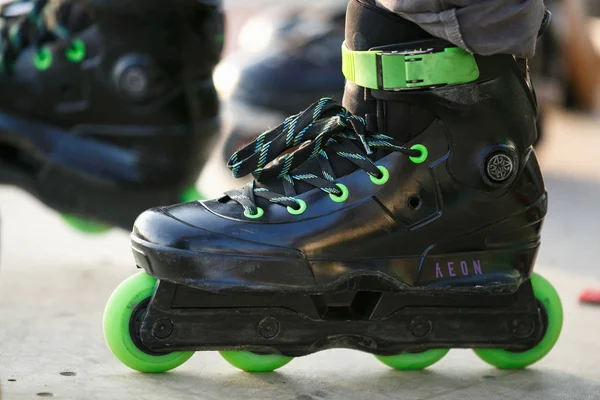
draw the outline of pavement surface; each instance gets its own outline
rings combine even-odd
[[[231,367],[214,352],[198,353],[179,369],[160,375],[142,374],[129,370],[113,357],[104,342],[102,331],[102,311],[111,291],[135,270],[126,232],[115,230],[101,236],[85,236],[64,225],[58,215],[16,188],[0,187],[1,246],[0,259],[0,398],[9,400],[54,397],[62,399],[288,399],[300,400],[347,399],[457,400],[470,399],[502,400],[534,399],[600,399],[600,307],[578,305],[577,296],[583,287],[600,287],[600,268],[598,255],[600,210],[600,122],[587,117],[553,110],[547,117],[548,134],[538,152],[546,177],[551,202],[536,270],[554,283],[562,298],[565,315],[563,333],[554,350],[539,363],[524,371],[501,371],[488,366],[467,350],[453,350],[440,362],[424,371],[406,373],[391,370],[369,354],[347,350],[332,350],[297,359],[276,372],[264,374],[248,374]],[[223,173],[221,154],[216,154],[198,183],[205,195],[214,196],[229,188],[231,181]],[[238,26],[243,17],[237,15],[233,25]],[[235,7],[243,7],[245,3],[238,0]]]

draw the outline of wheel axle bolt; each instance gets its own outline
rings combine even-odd
[[[276,337],[279,333],[280,329],[280,325],[278,321],[274,318],[270,317],[266,317],[258,323],[258,332],[263,338],[270,339]]]
[[[529,318],[524,318],[522,319],[514,320],[512,326],[513,324],[513,334],[518,337],[525,338],[529,336],[533,333],[534,329],[534,322]]]
[[[432,328],[432,322],[428,318],[422,317],[415,317],[411,322],[409,328],[410,331],[413,336],[421,338],[427,336],[431,332]]]
[[[172,334],[174,328],[172,323],[169,319],[165,318],[160,318],[154,323],[152,331],[153,336],[159,339],[164,339],[168,337]]]

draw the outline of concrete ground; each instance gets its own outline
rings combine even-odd
[[[554,351],[539,363],[525,371],[498,371],[478,360],[469,350],[454,350],[442,361],[426,371],[403,373],[391,370],[367,354],[345,350],[333,350],[297,359],[277,372],[251,375],[234,369],[215,353],[199,353],[177,370],[161,375],[145,375],[129,370],[114,358],[104,343],[101,326],[103,307],[112,290],[124,279],[135,271],[126,232],[114,230],[103,236],[84,236],[64,225],[56,214],[18,189],[0,187],[0,210],[2,214],[2,254],[0,278],[0,390],[4,399],[23,399],[52,396],[65,399],[219,399],[223,398],[302,399],[466,399],[600,399],[600,308],[577,304],[578,290],[589,285],[600,287],[600,267],[596,264],[599,239],[597,223],[600,217],[600,159],[596,156],[600,145],[600,126],[585,118],[554,111],[549,118],[550,134],[540,151],[546,173],[551,202],[537,270],[554,283],[563,299],[565,311],[564,331]],[[215,193],[223,189],[215,172],[206,174],[200,182],[205,191]]]

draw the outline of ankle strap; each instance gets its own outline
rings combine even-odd
[[[342,71],[346,79],[362,87],[379,90],[395,90],[459,84],[473,82],[479,78],[479,71],[476,60],[473,55],[457,47],[448,47],[440,49],[423,49],[407,51],[385,51],[381,50],[361,51],[349,50],[344,41],[342,45]]]

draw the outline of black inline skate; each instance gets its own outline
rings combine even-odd
[[[212,72],[220,56],[223,36],[223,15],[219,2],[196,0],[159,1],[75,0],[53,1],[35,0],[9,3],[0,9],[0,183],[19,186],[64,215],[66,220],[82,230],[95,231],[114,226],[130,229],[139,212],[158,204],[170,204],[199,197],[193,186],[203,165],[213,137],[218,131],[218,102],[212,79]]]
[[[532,145],[536,138],[536,105],[525,62],[509,55],[475,56],[432,37],[404,19],[375,7],[374,0],[351,0],[348,7],[343,62],[346,84],[343,107],[325,98],[266,133],[232,156],[229,165],[236,177],[252,173],[255,182],[216,199],[148,210],[138,218],[131,236],[136,263],[143,271],[123,282],[111,296],[104,314],[104,330],[109,347],[125,365],[143,372],[167,371],[185,362],[195,350],[220,350],[227,361],[245,371],[272,371],[293,358],[337,346],[374,353],[382,362],[396,369],[422,369],[441,359],[452,348],[473,348],[483,360],[500,368],[521,368],[540,360],[556,344],[562,325],[562,307],[557,293],[547,281],[532,271],[540,241],[540,232],[547,209],[547,194]]]

